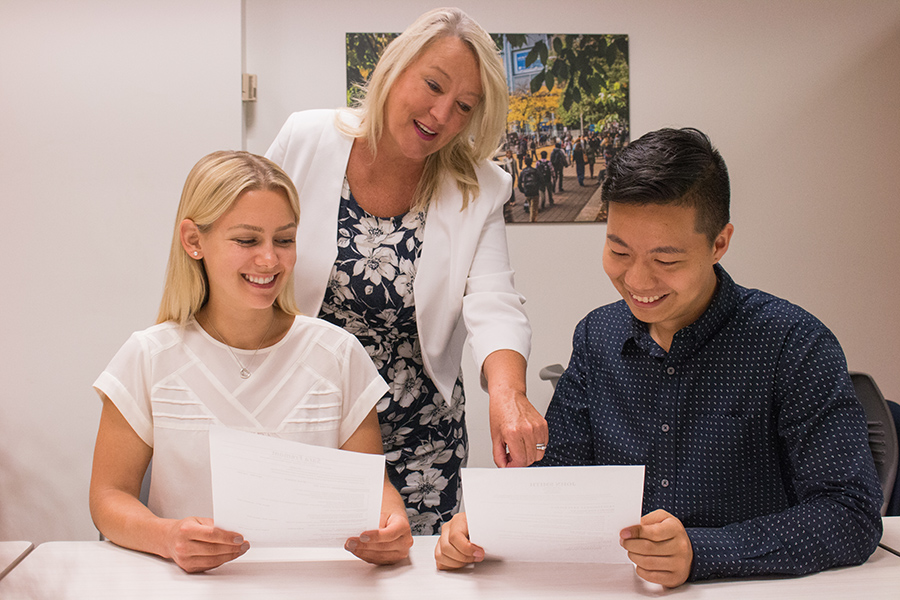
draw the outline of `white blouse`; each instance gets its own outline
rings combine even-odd
[[[284,339],[260,351],[231,349],[253,374],[247,379],[240,378],[240,368],[227,347],[209,335],[193,319],[182,327],[169,321],[132,334],[94,383],[95,390],[109,398],[143,441],[153,448],[153,468],[148,508],[162,518],[212,517],[208,432],[210,425],[219,423],[232,428],[336,449],[347,441],[388,388],[359,342],[350,333],[319,319],[298,315]]]

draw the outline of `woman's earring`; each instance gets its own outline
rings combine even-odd
[[[196,257],[200,254],[199,253],[198,251],[193,251],[193,256]]]

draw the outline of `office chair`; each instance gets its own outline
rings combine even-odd
[[[900,466],[898,466],[898,472],[890,498],[886,515],[889,516],[900,516]],[[900,442],[900,404],[893,401],[887,401],[894,423],[898,442]]]
[[[541,380],[550,381],[551,384],[554,390],[560,377],[564,371],[564,367],[559,364],[553,364],[545,367],[540,371],[539,376]]]
[[[148,506],[150,485],[151,478],[152,464],[152,457],[150,462],[149,462],[142,481],[141,489],[139,495],[139,500],[146,506]]]
[[[865,411],[868,430],[869,444],[884,494],[884,502],[882,508],[882,515],[886,515],[897,478],[900,459],[897,432],[888,404],[871,376],[860,372],[849,372],[857,396]]]

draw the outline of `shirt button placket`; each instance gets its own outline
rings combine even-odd
[[[660,468],[658,472],[660,476],[659,483],[663,505],[670,508],[674,506],[674,502],[671,475],[675,473],[677,468],[676,453],[675,449],[676,443],[675,437],[668,435],[671,430],[671,424],[676,418],[678,410],[678,387],[679,383],[676,376],[677,370],[674,366],[669,365],[664,368],[663,384],[660,389],[663,394],[660,416],[660,430],[664,435],[660,436],[658,447],[662,450],[658,456]]]

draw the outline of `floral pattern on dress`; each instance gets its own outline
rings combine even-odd
[[[460,469],[466,464],[468,447],[464,416],[462,372],[453,387],[452,409],[425,372],[417,331],[413,287],[424,232],[425,212],[419,212],[388,218],[373,217],[360,207],[345,186],[339,210],[337,256],[326,290],[319,316],[347,330],[359,339],[390,388],[377,404],[385,456],[390,479],[405,501],[413,535],[431,535],[440,533],[440,526],[457,512],[461,498]]]

